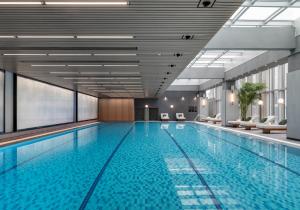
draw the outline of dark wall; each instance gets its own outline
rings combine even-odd
[[[136,120],[143,120],[143,114],[142,109],[143,111],[146,104],[151,108],[158,108],[158,112],[160,117],[160,113],[169,113],[171,120],[176,120],[176,113],[178,112],[182,112],[188,120],[192,120],[196,117],[197,113],[198,112],[189,112],[189,106],[196,106],[197,108],[197,101],[199,100],[194,100],[195,96],[196,96],[197,92],[183,91],[167,91],[166,93],[159,98],[151,99],[135,99]],[[174,105],[173,109],[170,108],[170,105]],[[183,102],[181,99],[183,96],[185,99]],[[168,97],[166,101],[165,102],[164,97]]]

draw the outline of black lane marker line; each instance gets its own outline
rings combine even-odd
[[[216,135],[212,134],[208,132],[206,132],[194,127],[194,126],[186,124],[188,125],[186,126],[192,127],[194,129],[203,133],[206,133],[212,136],[220,139],[232,145],[242,149],[248,152],[261,158],[278,166],[289,171],[289,172],[293,173],[298,176],[300,176],[300,173],[284,166],[278,163],[263,156],[261,156],[258,154],[248,149],[237,144],[231,142],[227,140]]]
[[[101,169],[101,170],[95,179],[89,190],[80,206],[80,208],[78,209],[82,210],[86,208],[87,204],[93,193],[96,187],[103,175],[108,165],[112,159],[116,152],[117,152],[121,145],[127,137],[132,130],[133,128],[133,126],[131,126],[131,127],[127,132],[122,138],[109,157]]]
[[[208,192],[209,196],[213,202],[216,208],[216,209],[221,210],[222,208],[220,201],[219,202],[211,189],[208,185],[204,178],[201,174],[197,169],[193,162],[192,161],[183,149],[179,144],[175,138],[165,129],[163,129],[170,137],[178,148],[182,153],[187,160],[189,164],[197,175],[202,184],[204,185],[207,192]]]
[[[48,153],[55,150],[56,149],[60,147],[69,143],[71,143],[71,141],[67,141],[67,142],[60,144],[41,153],[35,156],[34,156],[31,158],[22,162],[11,167],[1,172],[0,171],[0,176],[19,167],[31,161]],[[72,131],[71,131],[68,133],[67,134],[71,133],[75,131],[78,131],[76,130]],[[100,128],[100,129],[104,128],[103,126],[98,128]],[[51,137],[54,138],[58,136],[53,136],[55,137]],[[59,133],[55,134],[58,135],[59,135]],[[87,128],[82,128],[85,129]],[[107,127],[106,125],[105,127]],[[43,139],[42,141],[44,141]],[[39,142],[41,142],[40,140]]]

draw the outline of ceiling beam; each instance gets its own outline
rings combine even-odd
[[[291,26],[285,27],[255,27],[251,28],[243,27],[229,27],[221,28],[217,34],[209,41],[205,48],[207,50],[290,50],[295,49],[296,45],[295,32],[295,28]]]

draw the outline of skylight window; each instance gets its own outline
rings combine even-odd
[[[299,18],[300,18],[300,8],[288,8],[285,10],[276,17],[275,16],[274,20],[281,20],[290,21],[294,21]]]
[[[265,20],[269,17],[280,8],[278,7],[250,7],[240,18],[240,20]]]

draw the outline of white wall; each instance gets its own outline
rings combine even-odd
[[[74,118],[73,114],[74,108],[74,92],[69,90],[54,86],[44,83],[21,77],[17,77],[17,130],[23,129],[44,126],[59,124],[64,123],[73,122]]]
[[[90,119],[94,119],[98,118],[98,98],[83,94],[79,93],[78,94],[78,121],[88,120]]]

